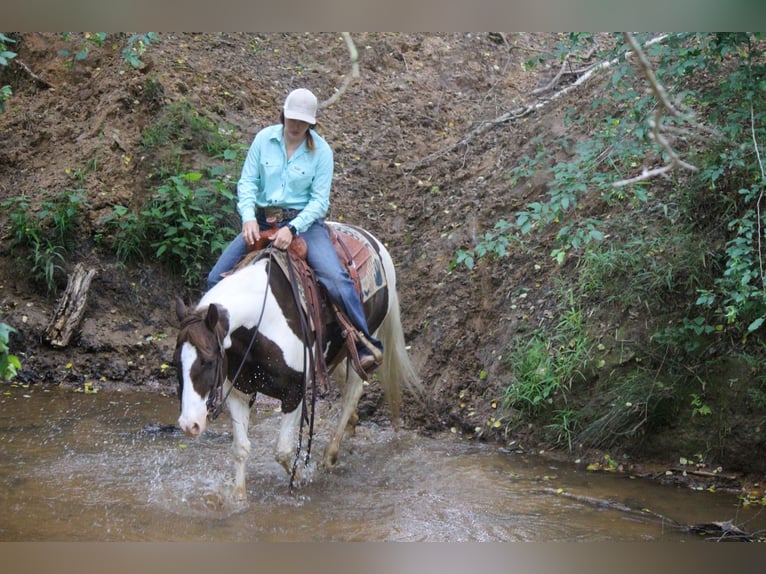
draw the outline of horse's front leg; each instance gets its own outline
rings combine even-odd
[[[352,433],[355,428],[358,418],[356,412],[357,406],[363,391],[363,382],[354,371],[350,371],[347,383],[342,387],[342,404],[337,426],[334,434],[324,451],[322,465],[327,468],[334,466],[337,462],[341,441],[350,421],[352,421]]]
[[[235,467],[234,478],[234,497],[241,501],[247,501],[246,482],[246,467],[249,456],[251,445],[248,435],[250,416],[249,397],[234,389],[229,396],[227,403],[232,422],[233,443],[232,448]],[[225,397],[231,384],[226,380],[224,391]]]
[[[287,474],[292,475],[295,461],[295,443],[301,419],[301,414],[303,411],[303,401],[301,401],[295,409],[288,413],[282,413],[282,421],[279,426],[279,436],[277,439],[277,448],[276,457],[277,461],[287,472]]]

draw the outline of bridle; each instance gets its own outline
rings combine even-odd
[[[214,421],[221,413],[226,399],[231,391],[231,388],[224,398],[223,394],[223,383],[225,379],[224,370],[226,362],[225,351],[221,338],[217,330],[215,331],[217,351],[214,383],[206,402],[207,408],[207,415]]]

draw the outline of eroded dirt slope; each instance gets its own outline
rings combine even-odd
[[[530,69],[524,64],[558,40],[554,34],[438,34],[360,33],[352,35],[359,55],[360,75],[331,107],[321,109],[318,129],[336,151],[336,176],[330,217],[363,225],[386,241],[396,262],[406,336],[430,397],[428,407],[407,409],[408,422],[427,431],[447,428],[501,438],[490,422],[508,377],[503,360],[511,337],[554,318],[556,301],[550,296],[557,274],[576,272],[571,264],[556,268],[548,257],[552,244],[546,235],[536,236],[497,265],[484,266],[476,273],[449,269],[457,249],[473,246],[478,236],[543,193],[543,181],[513,188],[507,173],[532,146],[531,139],[539,135],[557,162],[567,157],[568,150],[559,143],[561,137],[578,138],[562,121],[565,105],[585,110],[590,94],[600,90],[598,81],[517,120],[492,123],[504,114],[535,101],[532,91],[553,75],[544,65]],[[85,188],[89,210],[82,224],[82,246],[64,266],[69,273],[77,261],[97,270],[81,330],[67,349],[52,349],[41,343],[41,334],[51,318],[65,278],[53,296],[34,288],[9,251],[8,212],[0,213],[0,311],[2,320],[19,329],[11,341],[25,368],[19,377],[26,382],[38,381],[141,386],[173,394],[175,382],[171,361],[176,329],[172,300],[175,295],[194,301],[201,293],[183,289],[180,278],[166,275],[149,263],[126,268],[94,248],[92,237],[115,205],[141,206],[154,187],[149,159],[142,155],[141,133],[155,122],[163,103],[186,100],[203,116],[232,129],[246,146],[261,127],[276,121],[285,93],[298,86],[310,87],[323,102],[332,96],[350,72],[349,51],[340,34],[163,33],[143,58],[147,66],[137,71],[124,64],[116,35],[74,64],[57,53],[83,43],[81,34],[67,40],[55,33],[16,34],[18,59],[4,74],[15,92],[0,120],[0,201],[26,193],[34,201],[42,193]],[[373,414],[379,401],[372,392],[363,408]],[[162,89],[147,93],[147,80]]]

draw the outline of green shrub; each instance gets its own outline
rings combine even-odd
[[[161,179],[176,175],[184,170],[185,153],[191,150],[199,151],[214,159],[221,159],[227,161],[244,160],[245,148],[236,142],[234,130],[230,126],[218,125],[197,112],[191,104],[185,101],[176,101],[165,106],[158,119],[142,131],[142,147],[144,151],[156,154],[153,163]]]
[[[506,387],[501,403],[501,410],[506,414],[513,409],[522,412],[532,419],[539,420],[547,425],[550,430],[555,431],[555,440],[569,444],[575,428],[576,419],[572,410],[567,406],[572,385],[583,380],[581,369],[590,362],[590,339],[585,330],[585,323],[581,310],[571,307],[564,312],[561,320],[549,329],[537,331],[514,341],[507,359],[507,364],[511,372],[512,382]]]
[[[9,50],[7,44],[11,43],[15,43],[15,40],[0,32],[0,67],[4,68],[8,66],[11,59],[15,58],[17,54]],[[9,100],[12,94],[12,89],[10,85],[0,86],[0,113],[5,112],[5,102]]]
[[[14,328],[4,323],[0,322],[0,380],[12,380],[21,368],[21,364],[18,358],[14,355],[9,353],[9,348],[8,344],[10,334],[16,331]]]
[[[186,284],[191,287],[198,287],[203,271],[215,256],[222,251],[236,234],[235,195],[227,178],[221,175],[221,170],[214,170],[207,179],[201,173],[193,172],[170,177],[167,182],[156,189],[140,213],[135,213],[122,206],[115,207],[112,215],[104,221],[100,233],[101,242],[110,246],[122,260],[141,258],[148,255],[174,272],[181,273]]]
[[[29,198],[23,195],[6,200],[2,205],[9,213],[11,233],[11,250],[15,257],[25,264],[21,267],[28,270],[33,280],[47,288],[48,293],[56,289],[56,277],[64,272],[62,265],[66,256],[78,245],[81,217],[87,206],[84,189],[77,189],[58,194],[43,192],[45,198],[35,211],[32,207]]]

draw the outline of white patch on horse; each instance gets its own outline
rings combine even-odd
[[[197,309],[215,303],[224,303],[229,315],[229,330],[223,343],[225,350],[231,346],[230,334],[240,327],[249,329],[258,328],[258,337],[262,336],[274,342],[279,348],[293,351],[283,355],[282,359],[286,365],[297,372],[301,372],[304,367],[304,353],[301,339],[292,331],[279,305],[270,289],[265,295],[263,287],[267,284],[268,276],[266,266],[268,261],[264,259],[242,269],[229,279],[218,283],[202,297],[198,305]],[[242,289],[242,283],[254,287],[251,289]],[[265,311],[261,313],[265,303]],[[274,272],[280,272],[277,268]]]
[[[191,367],[198,357],[196,348],[186,341],[181,348],[181,364],[183,368],[182,376],[183,384],[181,403],[181,414],[178,421],[179,426],[186,435],[193,437],[199,436],[206,429],[207,413],[206,397],[201,397],[194,388],[190,374]]]

